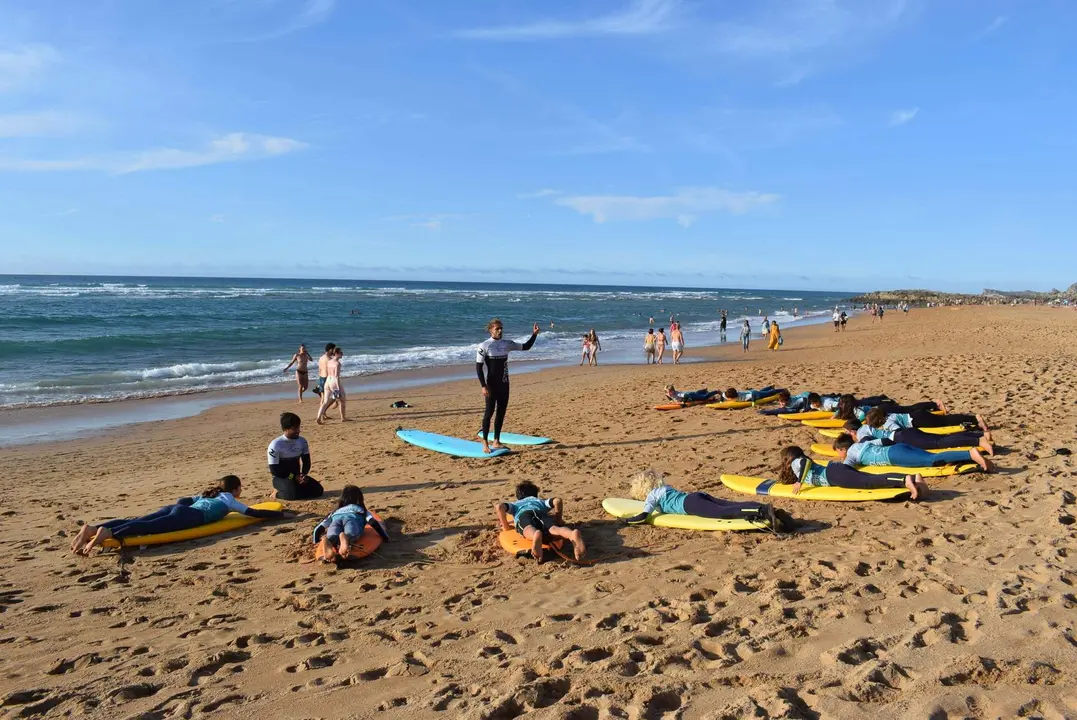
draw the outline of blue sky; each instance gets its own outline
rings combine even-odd
[[[1077,4],[1062,0],[1022,3],[1003,0],[584,0],[580,2],[351,0],[0,0],[0,248],[5,272],[352,277],[841,289],[900,287],[1043,289],[1077,282],[1075,93]]]

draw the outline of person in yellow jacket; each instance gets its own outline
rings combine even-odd
[[[782,341],[779,327],[777,322],[771,322],[769,335],[768,350],[777,350]]]

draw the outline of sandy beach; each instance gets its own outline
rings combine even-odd
[[[967,307],[887,313],[883,324],[856,315],[844,334],[824,325],[789,330],[782,351],[768,354],[757,338],[746,356],[736,346],[706,349],[707,363],[553,368],[514,377],[506,431],[551,436],[557,443],[489,460],[454,459],[404,444],[393,435],[399,425],[467,438],[479,427],[481,399],[475,379],[349,396],[349,423],[313,424],[316,405],[288,400],[222,405],[193,417],[130,425],[97,437],[3,449],[8,478],[0,493],[0,717],[547,718],[1077,718],[1077,584],[1073,457],[1056,449],[1077,450],[1077,313],[1065,309]],[[819,441],[814,431],[752,412],[693,408],[665,414],[653,410],[669,381],[681,388],[778,385],[800,390],[886,393],[901,400],[942,399],[955,411],[983,413],[996,431],[998,472],[934,479],[926,501],[866,504],[775,502],[803,523],[798,534],[710,533],[623,526],[602,511],[602,498],[627,495],[626,479],[653,466],[675,487],[743,500],[721,486],[720,473],[774,477],[781,446]],[[77,523],[147,513],[232,472],[245,479],[245,502],[269,498],[265,445],[279,433],[278,414],[299,407],[325,498],[288,504],[301,515],[194,542],[80,559],[67,550]],[[525,478],[565,501],[566,521],[584,531],[594,566],[516,560],[498,547],[492,506]],[[339,568],[310,563],[310,532],[348,482],[363,487],[369,506],[386,519],[393,540],[363,562]],[[388,408],[403,397],[412,409]]]

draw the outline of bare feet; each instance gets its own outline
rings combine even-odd
[[[916,501],[919,497],[919,486],[916,484],[913,476],[910,475],[905,477],[905,486],[910,493],[911,500]]]
[[[989,456],[993,456],[994,454],[993,446],[990,439],[986,433],[980,440],[978,447],[978,449],[983,451]]]
[[[980,428],[984,433],[989,433],[989,428],[986,421],[982,415],[976,415],[977,421]]]
[[[922,498],[928,493],[928,487],[922,475],[922,474],[917,473],[914,478],[914,482],[919,490],[918,496]]]
[[[71,543],[71,551],[76,554],[80,554],[80,548],[88,542],[95,531],[94,527],[84,523],[81,527]]]
[[[98,547],[99,547],[107,540],[113,537],[112,533],[108,528],[102,527],[98,527],[96,533],[90,542],[86,543],[81,550],[81,554],[88,556]]]
[[[484,440],[482,443],[483,449],[484,454],[488,454],[492,452],[491,448],[488,442]]]
[[[341,534],[339,542],[339,553],[342,558],[348,558],[350,551],[350,544],[349,540],[346,535]]]
[[[948,408],[946,406],[942,401],[934,400],[937,406],[939,411],[940,411],[944,414],[949,414]]]
[[[495,449],[502,449],[507,447],[498,440],[495,440],[494,442],[490,444],[490,448],[491,447]]]
[[[586,553],[586,547],[581,530],[574,530],[570,539],[573,543],[575,560],[582,561]]]
[[[534,531],[532,541],[532,554],[537,562],[542,562],[543,558],[543,551],[542,542],[543,538],[541,532]]]
[[[973,449],[969,451],[971,459],[985,472],[990,472],[990,467],[988,462],[979,451],[978,449]]]

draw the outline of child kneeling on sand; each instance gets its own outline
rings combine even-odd
[[[499,502],[494,507],[501,529],[505,531],[513,530],[513,525],[509,524],[507,515],[512,515],[516,531],[532,543],[531,553],[539,563],[543,558],[543,541],[551,536],[567,539],[572,542],[577,562],[584,558],[586,550],[582,534],[579,530],[559,525],[562,521],[563,505],[561,498],[543,499],[539,497],[539,488],[533,483],[525,481],[515,485],[516,502],[511,503]]]
[[[360,488],[354,485],[346,485],[341,492],[338,507],[316,527],[313,533],[313,542],[320,547],[316,555],[327,562],[342,558],[347,558],[352,544],[360,538],[368,524],[388,543],[389,537],[383,525],[365,507],[363,494]]]
[[[644,502],[643,512],[623,520],[626,524],[633,525],[643,524],[656,509],[663,513],[681,514],[716,519],[743,519],[755,521],[778,532],[791,530],[794,523],[789,514],[770,505],[752,501],[736,502],[723,500],[702,492],[685,493],[666,484],[663,474],[650,468],[633,476],[629,482],[631,498]]]

